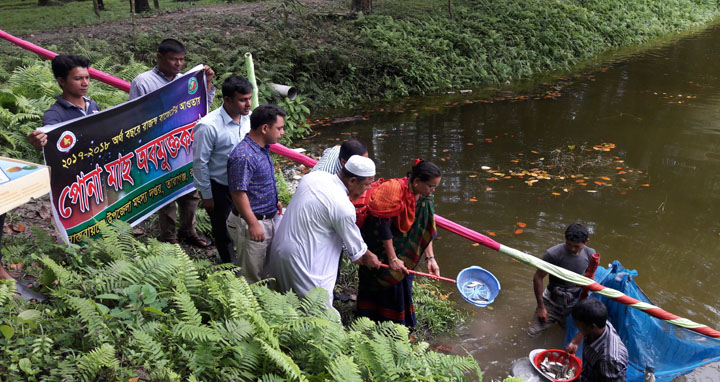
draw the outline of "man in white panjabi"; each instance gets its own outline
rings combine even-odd
[[[328,304],[332,307],[333,289],[336,281],[339,258],[344,243],[351,261],[373,268],[378,268],[380,263],[375,255],[369,251],[356,224],[356,211],[348,196],[360,195],[369,188],[374,179],[375,165],[371,159],[357,155],[350,157],[341,171],[337,174],[320,171],[312,172],[302,178],[292,199],[276,232],[266,264],[266,270],[271,278],[275,278],[281,292],[292,290],[301,297],[316,287],[320,287],[328,291]]]

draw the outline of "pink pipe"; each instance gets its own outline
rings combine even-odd
[[[57,56],[58,54],[16,37],[7,33],[0,29],[0,37],[22,48],[37,54],[42,57],[50,60]],[[103,72],[93,68],[89,68],[89,73],[91,77],[114,87],[125,92],[129,92],[130,87],[130,83],[126,81]]]
[[[294,161],[302,164],[308,167],[314,167],[317,162],[318,161],[307,156],[292,150],[280,144],[273,144],[270,148],[272,152],[286,157]]]
[[[478,243],[499,252],[501,244],[475,231],[442,217],[438,215],[435,215],[435,219],[438,226],[465,238]]]

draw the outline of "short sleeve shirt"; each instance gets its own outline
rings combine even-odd
[[[594,249],[586,246],[576,255],[569,252],[564,244],[559,244],[547,250],[541,259],[547,262],[578,274],[583,275],[589,265],[591,256],[596,253]],[[550,291],[554,286],[573,287],[576,285],[574,284],[560,279],[550,274],[548,288]]]
[[[248,197],[252,211],[256,214],[269,214],[277,210],[278,199],[274,171],[274,165],[270,155],[269,146],[262,147],[253,140],[250,135],[246,135],[244,139],[236,146],[230,154],[227,162],[229,191],[245,191]]]

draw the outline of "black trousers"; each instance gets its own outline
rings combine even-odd
[[[212,227],[212,231],[215,238],[216,247],[223,263],[230,263],[234,255],[233,243],[227,232],[226,221],[232,209],[232,200],[230,195],[228,186],[226,186],[211,180],[211,190],[213,195],[214,205],[213,211],[209,213]]]

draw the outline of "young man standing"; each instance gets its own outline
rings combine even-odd
[[[537,303],[537,309],[527,332],[530,337],[534,337],[557,322],[563,327],[572,308],[578,301],[582,289],[574,284],[550,275],[547,288],[543,290],[543,280],[547,273],[538,269],[533,278],[534,291]],[[585,273],[595,250],[586,246],[589,234],[587,228],[580,224],[570,224],[565,233],[566,242],[555,246],[547,250],[541,259],[547,262],[581,275]]]
[[[232,201],[228,187],[227,163],[229,154],[250,130],[250,119],[252,91],[252,85],[245,79],[235,76],[231,76],[225,80],[222,86],[223,105],[202,118],[195,128],[195,137],[193,151],[194,158],[193,171],[195,185],[202,199],[202,204],[210,216],[213,233],[221,260],[226,263],[233,262],[235,257],[232,241],[227,232],[226,221],[232,209]]]
[[[88,115],[100,111],[98,104],[86,96],[90,83],[89,71],[90,61],[84,57],[72,55],[58,55],[53,59],[51,64],[54,75],[63,93],[57,97],[57,101],[43,114],[43,125],[52,125]],[[36,149],[41,149],[47,142],[47,135],[38,129],[28,135],[27,139]]]
[[[612,324],[607,320],[608,316],[607,308],[600,300],[593,298],[588,298],[577,303],[572,310],[572,317],[579,332],[566,347],[566,351],[571,354],[576,353],[579,345],[584,339],[582,358],[582,370],[579,382],[593,382],[597,381],[610,382],[625,382],[628,360],[628,352]]]
[[[130,91],[130,100],[143,96],[158,89],[180,77],[184,63],[186,51],[184,45],[175,39],[165,39],[159,45],[157,55],[157,64],[154,68],[139,75],[132,81]],[[179,198],[160,209],[158,213],[159,217],[158,221],[160,232],[159,240],[172,243],[178,243],[178,238],[176,234],[177,208],[174,202],[177,202],[180,212],[180,222],[179,235],[183,240],[192,245],[203,248],[211,245],[208,240],[199,236],[195,229],[195,215],[200,199],[198,192],[194,191]],[[215,92],[212,83],[214,72],[209,66],[205,65],[204,69],[206,78],[208,108],[214,98]]]
[[[233,201],[233,209],[227,220],[227,229],[234,242],[238,261],[244,275],[251,284],[263,278],[263,271],[265,262],[275,230],[272,218],[282,209],[276,188],[273,162],[270,156],[270,144],[277,143],[284,133],[284,124],[285,110],[275,105],[260,105],[252,113],[250,117],[251,130],[239,144],[232,151],[227,162],[229,190]]]

